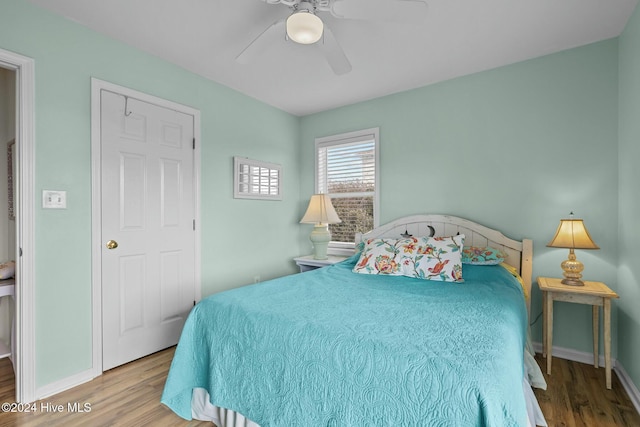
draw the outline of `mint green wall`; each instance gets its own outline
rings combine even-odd
[[[640,224],[638,220],[640,216],[640,171],[637,166],[640,156],[640,9],[636,9],[619,41],[620,74],[619,89],[619,255],[618,290],[621,298],[618,304],[618,358],[636,385],[640,387],[640,265],[638,261],[640,257]]]
[[[41,210],[39,198],[36,202],[36,386],[43,386],[91,368],[91,243],[90,78],[94,77],[194,107],[201,111],[202,129],[201,189],[202,207],[202,295],[252,282],[255,275],[260,275],[263,280],[296,271],[291,258],[299,254],[297,213],[299,196],[298,138],[299,134],[299,119],[243,95],[49,13],[22,0],[2,0],[0,4],[0,47],[35,59],[36,85],[36,196],[44,189],[67,190],[69,207],[65,210]],[[284,200],[280,202],[234,200],[232,190],[232,167],[234,154],[282,164],[284,173]]]
[[[548,56],[309,116],[302,118],[302,165],[301,198],[306,200],[313,191],[314,137],[379,126],[381,145],[381,224],[405,215],[421,213],[438,213],[462,216],[502,230],[512,238],[532,238],[534,242],[534,277],[540,275],[556,277],[562,273],[559,264],[567,257],[568,250],[546,248],[561,219],[573,210],[585,223],[601,251],[577,251],[577,257],[585,263],[585,279],[605,281],[616,290],[617,240],[616,234],[618,165],[617,146],[617,40],[610,40]],[[554,335],[556,345],[588,352],[592,351],[590,307],[557,302]],[[534,317],[541,312],[540,293],[534,285],[532,312]],[[541,322],[534,324],[534,340],[541,341]],[[307,236],[301,232],[300,240],[303,245]]]

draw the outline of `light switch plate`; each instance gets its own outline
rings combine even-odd
[[[52,190],[43,190],[42,195],[42,207],[46,209],[66,209],[66,191]]]

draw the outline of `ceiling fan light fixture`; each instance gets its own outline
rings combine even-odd
[[[295,12],[287,18],[286,25],[286,29],[288,37],[295,42],[302,44],[312,44],[317,42],[322,37],[324,24],[321,19],[309,10],[303,9]]]

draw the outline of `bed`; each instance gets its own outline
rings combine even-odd
[[[163,391],[162,402],[182,418],[212,420],[218,427],[261,426],[520,426],[546,425],[530,385],[545,387],[541,372],[527,349],[528,318],[532,268],[532,240],[512,241],[500,232],[461,218],[439,215],[418,215],[402,218],[356,238],[360,252],[333,266],[219,293],[202,300],[193,309],[185,325]],[[446,276],[438,269],[419,270],[418,276],[378,274],[364,274],[367,251],[403,241],[405,245],[394,250],[405,266],[424,257],[407,258],[407,241],[447,244],[455,252],[463,247],[494,248],[502,255],[500,262],[463,264],[462,271]]]

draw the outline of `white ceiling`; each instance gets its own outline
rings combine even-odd
[[[418,24],[337,19],[327,12],[318,14],[332,30],[354,68],[349,74],[335,75],[317,46],[298,45],[283,38],[248,64],[240,64],[234,59],[250,42],[272,23],[290,13],[286,6],[255,0],[28,0],[36,4],[88,27],[155,55],[191,71],[295,115],[304,115],[430,84],[618,36],[622,31],[638,0],[429,0],[426,18]]]

